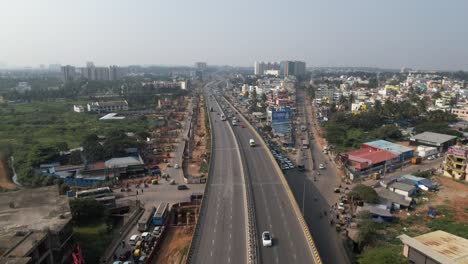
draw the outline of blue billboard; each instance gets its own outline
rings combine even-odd
[[[272,122],[288,122],[289,120],[290,115],[290,111],[288,110],[273,110],[272,113]]]

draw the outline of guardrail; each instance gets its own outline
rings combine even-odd
[[[259,246],[257,240],[257,236],[258,232],[256,223],[255,206],[253,200],[253,189],[251,185],[250,176],[249,172],[248,167],[243,167],[244,173],[246,197],[246,201],[247,205],[246,205],[248,220],[248,228],[249,248],[248,255],[249,257],[248,262],[253,264],[258,263],[259,257],[259,251],[260,253]],[[241,164],[246,164],[245,156],[240,154]],[[240,146],[240,140],[238,136],[234,133],[237,144]]]
[[[235,134],[232,128],[232,124],[229,125],[231,132],[234,136],[236,143],[238,147],[238,151],[239,159],[241,163],[241,167],[242,175],[244,180],[245,188],[245,204],[244,208],[246,211],[245,213],[247,217],[247,226],[246,230],[248,239],[247,251],[248,259],[248,263],[253,264],[258,263],[259,257],[259,246],[257,240],[257,231],[255,211],[255,206],[253,200],[253,190],[250,179],[250,174],[247,167],[244,166],[245,163],[246,165],[245,156],[240,154],[240,140],[236,133]]]
[[[199,215],[196,223],[195,228],[189,248],[189,250],[187,254],[187,258],[186,263],[189,264],[193,262],[193,256],[195,252],[195,245],[199,244],[200,238],[200,225],[201,221],[200,220],[206,212],[206,202],[209,196],[210,187],[208,188],[211,182],[212,177],[211,177],[213,169],[213,153],[215,142],[214,138],[215,138],[213,131],[213,127],[211,119],[210,114],[208,114],[208,118],[210,125],[211,137],[211,149],[210,147],[211,154],[209,168],[208,172],[207,177],[204,194],[202,198]],[[205,96],[205,103],[206,111],[209,111],[207,101]]]
[[[261,144],[268,150],[268,154],[274,165],[287,192],[289,200],[292,204],[297,217],[302,227],[305,236],[306,236],[309,246],[314,258],[316,264],[321,264],[322,262],[320,256],[316,247],[312,236],[308,227],[300,210],[296,200],[284,175],[283,172],[277,163],[263,138],[257,130],[257,128],[252,125],[250,119],[247,117],[232,104],[223,96],[224,100],[239,114],[244,121],[257,135],[257,137],[261,139]]]

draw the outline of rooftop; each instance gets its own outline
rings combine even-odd
[[[48,186],[39,188],[29,189],[25,189],[13,192],[0,193],[0,236],[13,232],[29,230],[42,230],[45,228],[60,230],[63,225],[67,223],[71,218],[70,210],[67,198],[64,196],[60,196],[57,186]]]
[[[375,188],[375,190],[380,198],[381,198],[381,202],[385,202],[386,201],[395,203],[408,207],[410,206],[411,202],[406,200],[404,196],[391,191],[382,187],[378,187],[380,188]]]
[[[22,256],[38,241],[43,240],[47,230],[56,231],[60,231],[71,219],[71,215],[67,197],[59,195],[59,191],[57,186],[44,187],[31,189],[24,189],[12,192],[0,193],[0,255],[17,243],[23,241],[8,254],[14,256]]]
[[[125,167],[133,165],[142,165],[145,163],[140,159],[142,158],[129,156],[129,157],[112,158],[112,159],[106,161],[105,164],[107,168],[114,168]]]
[[[400,182],[395,182],[390,185],[390,188],[394,188],[400,190],[406,191],[408,192],[416,188],[412,185],[410,185]]]
[[[416,135],[410,138],[411,141],[425,141],[431,143],[442,144],[448,141],[452,140],[456,138],[456,136],[449,135],[431,132],[423,132],[423,133]]]
[[[431,258],[441,263],[447,263],[468,264],[468,240],[440,230],[418,236],[413,238],[403,234],[404,235],[399,236],[403,243],[421,252]]]
[[[111,106],[128,106],[128,105],[127,101],[123,100],[124,101],[113,101],[101,102],[97,102],[98,105],[102,107]]]
[[[393,159],[397,157],[398,156],[389,151],[383,150],[377,150],[370,148],[362,148],[360,149],[348,152],[348,156],[353,156],[358,158],[359,159],[355,159],[349,158],[352,160],[354,160],[358,162],[366,162],[370,161],[372,165],[373,164],[377,164],[380,163],[384,161]]]
[[[372,146],[372,147],[390,151],[391,152],[395,154],[399,155],[405,152],[412,151],[413,151],[413,149],[408,147],[403,146],[399,144],[397,144],[384,140],[375,140],[377,141],[373,141],[365,143],[365,145]]]
[[[12,258],[6,257],[0,257],[0,264],[26,264],[31,263],[31,258],[29,257]]]

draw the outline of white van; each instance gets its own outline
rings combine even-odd
[[[250,147],[254,147],[256,144],[254,140],[255,139],[250,139],[249,142]]]

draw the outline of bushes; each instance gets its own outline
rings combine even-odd
[[[348,197],[353,197],[351,198],[361,200],[368,203],[376,203],[379,201],[379,197],[374,189],[368,186],[366,186],[362,184],[358,184],[352,189],[350,193],[348,193]]]
[[[101,204],[94,199],[90,198],[86,198],[82,199],[76,199],[70,200],[70,207],[73,218],[74,223],[79,226],[97,222],[104,219],[107,215],[106,208]]]
[[[400,264],[407,263],[407,260],[403,257],[402,252],[402,247],[397,245],[387,244],[383,244],[368,250],[363,253],[359,258],[358,263],[361,264]]]

